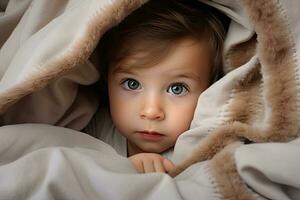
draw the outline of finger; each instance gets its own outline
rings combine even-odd
[[[140,173],[145,173],[144,168],[143,162],[138,162],[135,166],[136,170]]]
[[[135,169],[136,169],[138,173],[144,173],[144,169],[143,162],[140,161],[140,160],[130,157],[129,158],[129,159],[133,165]]]
[[[162,173],[167,172],[165,170],[161,159],[158,160],[157,158],[155,161],[154,159],[154,166],[155,172],[164,172]]]
[[[166,171],[167,172],[168,172],[175,168],[175,165],[169,160],[165,158],[164,157],[163,164],[164,168]]]
[[[155,172],[154,163],[152,159],[146,159],[144,160],[143,161],[144,173],[146,173]]]

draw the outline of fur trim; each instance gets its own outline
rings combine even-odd
[[[260,71],[260,65],[258,62],[253,70],[240,80],[238,82],[235,88],[234,97],[231,102],[231,104],[227,107],[230,112],[230,118],[228,122],[232,122],[237,121],[242,122],[240,123],[250,124],[254,121],[256,116],[261,117],[261,112],[257,112],[264,109],[261,102],[262,97],[260,89],[261,81],[262,77]]]
[[[215,183],[217,186],[219,191],[222,195],[222,199],[227,200],[249,200],[256,199],[255,196],[256,196],[245,184],[239,176],[235,166],[235,161],[233,155],[234,151],[242,144],[237,142],[227,146],[224,150],[214,156],[214,158],[209,162],[209,166],[210,172],[215,179]]]
[[[201,141],[198,147],[190,158],[179,165],[171,174],[175,176],[192,164],[201,161],[211,159],[212,170],[219,185],[224,197],[234,197],[238,194],[248,194],[246,190],[247,186],[242,186],[237,190],[223,184],[233,184],[240,179],[236,171],[231,176],[226,179],[218,173],[218,162],[226,163],[228,156],[234,154],[228,152],[227,158],[215,155],[220,152],[218,155],[226,155],[226,146],[236,141],[242,141],[247,139],[253,142],[272,142],[276,141],[285,142],[294,139],[297,135],[299,127],[297,124],[297,94],[295,75],[294,71],[296,67],[293,57],[294,44],[290,41],[291,35],[285,30],[288,30],[285,20],[282,16],[279,8],[278,1],[271,0],[269,1],[260,0],[254,1],[248,0],[244,0],[243,3],[254,25],[258,40],[257,51],[261,64],[262,80],[264,87],[262,91],[263,95],[259,94],[255,95],[254,92],[260,91],[259,89],[261,84],[260,77],[256,72],[248,73],[249,77],[237,83],[236,90],[239,93],[235,95],[231,105],[231,120],[226,124],[213,132]],[[251,125],[251,116],[246,116],[240,112],[250,115],[258,111],[257,106],[259,104],[258,99],[270,108],[271,114],[265,119],[264,128],[258,128]],[[253,105],[246,99],[253,95],[257,97],[254,99],[257,103]],[[231,171],[236,167],[232,164],[227,167],[222,168],[223,171]],[[240,61],[232,61],[229,63],[243,63]],[[234,59],[235,55],[230,58]]]
[[[127,0],[123,1],[117,1],[109,7],[104,8],[95,15],[88,24],[87,29],[83,35],[68,53],[55,58],[44,65],[48,66],[44,68],[50,70],[38,71],[37,73],[31,74],[28,79],[13,87],[0,94],[0,114],[2,114],[11,106],[19,100],[25,96],[35,91],[45,87],[51,81],[68,73],[72,70],[76,70],[76,66],[88,59],[91,54],[95,48],[101,37],[107,30],[118,23],[133,11],[148,0]]]
[[[251,59],[251,57],[253,57],[255,53],[257,41],[256,39],[256,35],[253,35],[251,39],[239,44],[233,46],[228,50],[224,56],[224,72],[227,73],[241,66]]]
[[[264,87],[263,90],[266,104],[270,107],[270,113],[265,121],[266,126],[264,135],[265,141],[286,141],[296,137],[298,133],[299,127],[297,124],[297,93],[295,72],[296,66],[293,56],[294,45],[291,36],[288,31],[288,25],[283,16],[283,14],[278,1],[259,1],[243,0],[247,11],[257,33],[259,42],[258,49],[259,58],[262,65],[262,71]]]

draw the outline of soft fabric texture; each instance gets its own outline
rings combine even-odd
[[[121,21],[134,10],[139,8],[147,0],[0,0],[0,125],[0,199],[175,199],[231,199],[235,200],[268,199],[282,200],[289,199],[300,199],[299,155],[300,149],[299,128],[300,124],[299,99],[300,19],[299,10],[300,2],[296,0],[201,0],[205,3],[223,11],[231,20],[225,42],[224,59],[225,76],[201,94],[190,129],[180,136],[174,148],[172,159],[178,166],[170,175],[161,173],[145,174],[138,174],[126,157],[119,156],[112,147],[96,138],[79,131],[87,126],[101,103],[95,84],[101,77],[98,70],[99,61],[95,50],[103,34]]]
[[[117,153],[125,157],[127,157],[127,143],[126,138],[122,136],[118,130],[117,130],[112,121],[108,111],[104,109],[100,109],[102,110],[97,111],[93,118],[91,119],[89,123],[82,131],[94,137],[99,139],[104,142],[108,144],[115,149]]]

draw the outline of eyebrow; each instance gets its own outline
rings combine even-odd
[[[112,70],[112,74],[123,73],[130,74],[134,75],[135,74],[132,70],[128,69],[125,68],[125,69],[121,67],[119,67],[117,68]]]
[[[194,73],[181,73],[177,74],[174,74],[170,76],[178,78],[183,78],[192,79],[197,81],[201,81],[201,77],[198,75]]]
[[[183,78],[192,79],[196,81],[200,81],[203,79],[200,76],[194,73],[186,72],[182,72],[178,73],[167,73],[166,77],[167,76],[174,78]],[[115,69],[113,69],[112,74],[121,73],[135,75],[137,74],[133,72],[135,71],[133,70],[132,69],[131,71],[130,66],[125,67],[123,65],[122,67],[118,67]]]

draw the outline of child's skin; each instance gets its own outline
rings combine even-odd
[[[179,135],[189,129],[199,95],[208,87],[211,79],[211,59],[209,53],[209,47],[207,42],[196,40],[190,37],[185,37],[177,42],[166,57],[162,59],[159,63],[149,67],[132,66],[138,57],[130,57],[115,66],[109,68],[108,75],[108,86],[110,110],[113,122],[121,134],[127,138],[128,154],[129,159],[133,164],[138,172],[142,173],[155,172],[168,172],[174,168],[174,164],[170,161],[159,154],[174,146]]]

